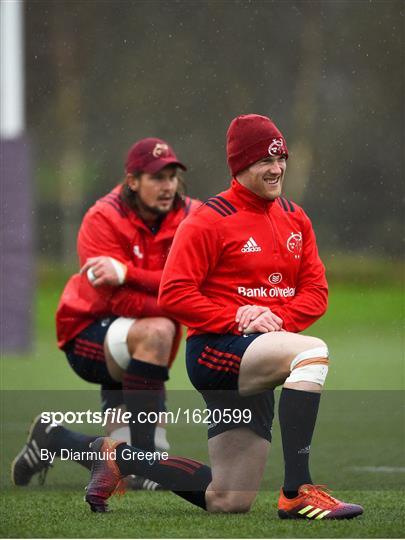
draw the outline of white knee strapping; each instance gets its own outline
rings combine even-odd
[[[131,357],[128,349],[127,340],[128,333],[130,328],[136,319],[130,318],[118,317],[110,326],[107,332],[106,339],[109,350],[116,363],[124,370],[128,367]]]
[[[301,362],[313,358],[328,358],[329,354],[327,347],[319,347],[304,351],[296,356],[290,364],[291,373],[285,382],[296,382],[303,381],[316,383],[322,386],[324,384],[328,371],[328,366],[324,364],[308,364],[302,367],[295,367]]]
[[[323,364],[315,364],[311,365],[307,365],[301,368],[296,368],[291,374],[284,382],[300,382],[298,381],[312,382],[323,386],[328,372],[328,366]]]

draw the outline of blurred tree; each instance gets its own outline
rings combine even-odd
[[[183,160],[191,166],[187,178],[191,194],[204,198],[226,187],[230,179],[225,157],[225,133],[231,119],[238,114],[255,112],[272,116],[285,134],[291,151],[285,194],[301,203],[313,218],[323,250],[361,252],[389,256],[401,256],[403,175],[404,61],[403,1],[368,2],[224,1],[129,1],[39,0],[27,3],[27,64],[29,97],[28,120],[37,149],[37,172],[43,206],[57,203],[51,213],[41,212],[41,250],[50,253],[63,236],[65,258],[72,259],[73,241],[81,214],[96,198],[122,179],[125,151],[138,138],[155,135],[170,140]],[[67,226],[59,227],[61,207]]]
[[[301,203],[305,190],[312,190],[311,179],[314,163],[314,150],[317,138],[316,127],[318,116],[318,85],[321,73],[322,59],[322,45],[324,28],[322,22],[323,15],[318,3],[308,2],[305,6],[306,16],[301,33],[300,44],[301,54],[296,79],[296,83],[292,108],[292,135],[289,150],[292,159],[288,162],[289,189],[289,193],[296,202]]]
[[[76,243],[77,229],[81,216],[81,204],[85,190],[84,182],[85,178],[86,154],[84,145],[85,121],[83,114],[81,81],[82,67],[80,61],[82,56],[81,37],[77,23],[80,19],[70,9],[58,2],[54,2],[51,6],[50,25],[50,38],[52,45],[52,60],[56,72],[55,103],[54,101],[55,117],[54,122],[58,133],[63,134],[61,147],[55,160],[60,208],[62,209],[61,230],[61,245],[62,261],[69,266],[76,257]]]

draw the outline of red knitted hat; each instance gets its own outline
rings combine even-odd
[[[255,114],[237,116],[230,124],[227,134],[227,158],[229,166],[233,176],[247,168],[254,163],[269,156],[276,156],[285,155],[288,159],[288,151],[285,139],[281,133],[270,118]]]

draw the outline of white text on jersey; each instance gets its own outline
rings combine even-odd
[[[285,297],[290,297],[295,296],[295,288],[288,287],[282,288],[278,287],[268,288],[263,286],[254,288],[250,288],[239,286],[237,290],[239,295],[246,297],[253,298],[262,298]]]

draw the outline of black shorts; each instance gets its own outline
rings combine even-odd
[[[210,423],[208,430],[208,438],[213,437],[223,432],[240,427],[247,427],[266,440],[271,441],[271,432],[274,413],[274,392],[270,390],[248,397],[240,395],[238,389],[239,368],[242,357],[247,348],[260,334],[251,334],[247,336],[241,336],[229,334],[203,334],[188,338],[186,346],[186,360],[188,375],[193,385],[202,395],[213,418],[221,419]],[[246,423],[246,415],[235,421],[221,421],[225,409],[230,410],[251,411],[251,420]],[[231,414],[233,419],[240,416]],[[214,416],[213,410],[217,411]]]
[[[111,317],[98,320],[87,327],[64,347],[64,351],[70,365],[77,375],[88,382],[99,384],[101,385],[101,393],[102,409],[113,408],[123,404],[122,386],[121,383],[114,380],[110,375],[107,368],[104,355],[104,340],[109,327],[117,317]]]

